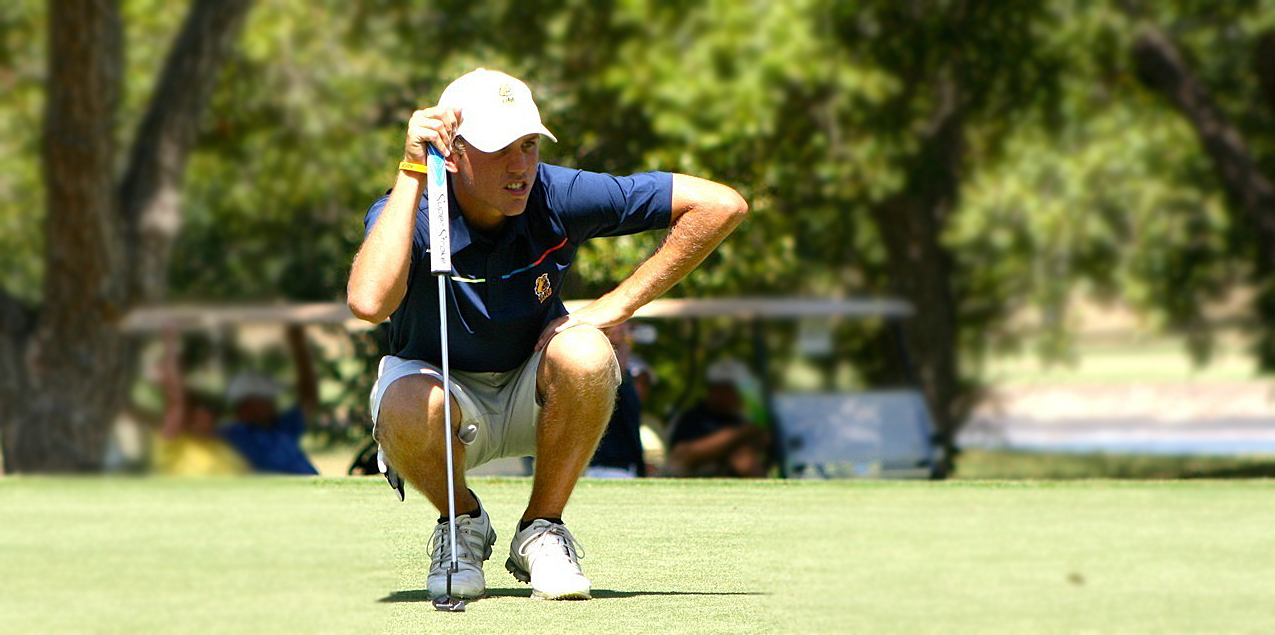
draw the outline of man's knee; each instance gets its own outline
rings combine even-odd
[[[617,388],[620,380],[620,372],[613,348],[602,330],[588,326],[578,326],[566,330],[554,336],[546,347],[539,376],[550,381],[585,381],[611,392]]]
[[[402,433],[421,432],[432,435],[436,426],[429,424],[443,417],[442,407],[444,403],[442,385],[437,379],[424,375],[412,375],[396,380],[386,388],[380,404],[376,423],[377,437],[383,439]],[[460,424],[459,410],[453,399],[453,428]]]

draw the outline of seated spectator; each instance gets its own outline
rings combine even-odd
[[[176,331],[167,331],[164,340],[165,349],[158,369],[160,382],[164,395],[164,412],[162,422],[152,441],[151,466],[156,473],[172,475],[222,475],[247,473],[249,469],[243,458],[214,433],[218,404],[216,399],[191,390],[185,386],[177,356]]]
[[[710,366],[708,372],[708,392],[704,399],[677,419],[670,433],[668,462],[670,474],[676,476],[725,477],[764,477],[768,470],[769,433],[752,422],[745,415],[745,403],[740,391],[740,384],[746,371],[741,364],[732,360],[722,360]]]
[[[242,373],[234,377],[227,388],[227,401],[234,421],[220,428],[220,436],[241,453],[255,471],[268,473],[314,475],[318,473],[299,445],[306,428],[306,422],[317,410],[317,383],[302,327],[290,324],[286,331],[288,344],[292,352],[297,378],[298,405],[280,412],[276,404],[281,388],[270,378],[253,373]]]
[[[593,478],[632,478],[645,475],[646,471],[640,434],[641,416],[641,404],[632,376],[627,370],[630,361],[631,345],[627,323],[622,323],[607,330],[607,335],[616,353],[617,360],[622,371],[614,412],[584,475]]]

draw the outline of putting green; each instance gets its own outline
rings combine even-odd
[[[486,570],[491,594],[460,614],[436,613],[424,594],[425,541],[436,514],[417,496],[401,504],[378,479],[101,480],[0,478],[0,632],[265,633],[473,632],[478,633],[1118,632],[1125,633],[1274,632],[1275,481],[1112,482],[1087,480],[1061,483],[960,482],[934,483],[863,482],[585,481],[578,487],[566,520],[587,551],[583,564],[593,582],[595,601],[538,602],[502,568],[510,534],[531,487],[526,479],[474,479],[501,536]]]

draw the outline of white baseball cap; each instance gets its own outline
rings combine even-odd
[[[523,136],[535,133],[544,135],[556,142],[556,137],[544,126],[530,90],[524,82],[503,72],[477,68],[453,81],[444,91],[439,102],[440,107],[459,108],[462,112],[462,121],[457,132],[472,146],[483,152],[496,152]]]
[[[234,376],[228,384],[226,401],[232,407],[244,400],[250,398],[260,398],[270,400],[274,400],[282,390],[279,384],[267,376],[252,372],[243,372]]]
[[[731,384],[740,388],[751,380],[752,376],[747,366],[737,360],[728,358],[719,360],[710,365],[707,370],[707,379],[709,384]]]

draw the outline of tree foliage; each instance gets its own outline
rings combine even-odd
[[[1207,308],[1237,292],[1270,285],[1260,235],[1187,115],[1150,82],[1136,52],[1149,33],[1163,34],[1265,178],[1275,179],[1274,3],[1266,0],[1231,2],[1093,2],[991,3],[972,0],[798,0],[770,3],[549,0],[308,2],[277,0],[258,6],[228,60],[192,148],[168,281],[171,298],[329,300],[341,297],[351,257],[363,237],[362,212],[390,184],[408,114],[433,102],[450,79],[478,65],[527,78],[559,143],[544,147],[544,160],[599,171],[675,170],[727,182],[752,202],[750,220],[673,295],[903,295],[919,307],[918,316],[904,331],[926,392],[949,433],[978,396],[978,368],[987,353],[1017,346],[1029,332],[1047,359],[1066,359],[1075,323],[1073,301],[1078,295],[1132,305],[1150,328],[1183,331],[1199,359],[1207,359],[1214,330]],[[44,193],[35,156],[45,81],[44,5],[27,0],[0,8],[0,261],[9,295],[26,307],[38,303],[45,277]],[[152,0],[126,2],[122,116],[113,137],[121,146],[136,135],[156,87],[154,70],[180,20]],[[901,381],[903,371],[890,333],[877,324],[840,324],[833,356],[819,363],[827,378],[853,375],[863,382]],[[568,292],[580,298],[605,292],[657,246],[659,235],[598,240],[582,249]],[[649,354],[665,375],[676,376],[688,335],[675,327]],[[789,324],[772,330],[775,343],[791,342],[795,330]],[[1270,319],[1253,327],[1270,338]]]

